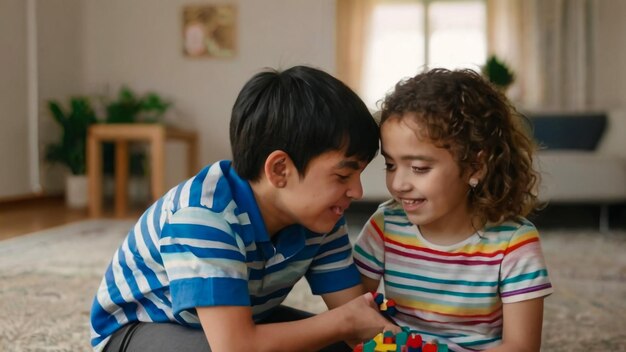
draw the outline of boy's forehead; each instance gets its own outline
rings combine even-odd
[[[349,169],[358,170],[364,168],[368,163],[362,160],[361,160],[355,156],[347,156],[343,150],[336,150],[323,153],[313,160],[311,162],[317,162],[323,164],[328,167],[336,169]]]

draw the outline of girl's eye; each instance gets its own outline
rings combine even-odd
[[[425,173],[429,171],[430,171],[431,168],[429,167],[422,167],[412,166],[412,171],[415,173]]]
[[[395,165],[390,163],[385,163],[385,171],[390,172],[390,171],[394,171],[395,169]]]

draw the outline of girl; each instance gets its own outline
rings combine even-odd
[[[521,117],[502,94],[471,70],[454,71],[435,69],[397,84],[394,91],[383,101],[381,119],[381,152],[386,162],[386,185],[394,199],[381,205],[362,230],[355,247],[355,259],[367,289],[376,291],[381,281],[386,297],[395,300],[398,313],[393,318],[398,325],[411,327],[428,340],[436,339],[456,351],[536,351],[540,350],[544,297],[552,293],[536,227],[524,218],[535,206],[537,177],[532,160],[534,145],[523,129]]]

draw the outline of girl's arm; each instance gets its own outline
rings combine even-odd
[[[493,352],[498,352],[502,351],[511,352],[540,352],[543,315],[543,309],[544,297],[513,303],[503,304],[503,340],[502,344],[486,351]]]

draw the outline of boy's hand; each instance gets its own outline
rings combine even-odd
[[[350,341],[357,341],[361,342],[371,339],[377,334],[384,331],[391,331],[395,334],[401,331],[401,328],[395,325],[384,317],[380,312],[371,293],[367,293],[356,298],[339,308],[344,310],[344,312],[348,326],[348,330],[352,332],[354,336],[350,338]]]

